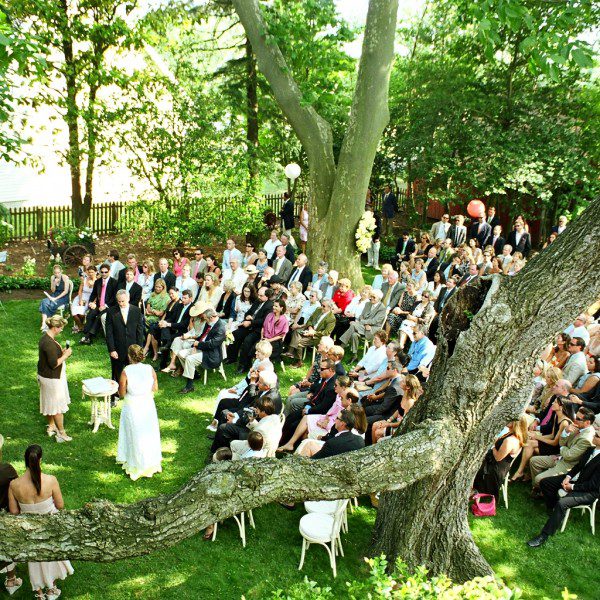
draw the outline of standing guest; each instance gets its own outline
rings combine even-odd
[[[204,274],[207,266],[206,261],[204,258],[204,252],[202,248],[197,248],[194,252],[194,258],[191,262],[191,275],[195,281],[198,272]]]
[[[580,377],[587,373],[587,363],[584,351],[585,347],[585,341],[580,337],[572,337],[569,343],[568,349],[571,355],[563,367],[563,377],[573,385],[578,381]]]
[[[150,323],[147,329],[146,342],[143,349],[145,357],[149,352],[151,346],[153,350],[153,356],[152,360],[158,360],[158,351],[162,336],[162,332],[164,327],[164,323],[174,321],[177,317],[181,309],[181,305],[179,299],[179,294],[177,288],[172,288],[168,291],[169,301],[165,309],[164,314],[160,320]],[[120,296],[117,292],[117,298]],[[119,379],[114,380],[118,382]],[[139,343],[136,341],[133,343]]]
[[[55,514],[64,508],[64,503],[59,484],[56,477],[41,472],[42,448],[38,445],[31,445],[26,449],[25,456],[26,473],[10,482],[8,502],[10,513],[14,515],[23,514]],[[28,562],[28,569],[30,582],[36,598],[41,600],[46,599],[56,600],[62,592],[54,585],[57,579],[63,580],[74,571],[69,561],[53,561],[51,562]]]
[[[173,249],[173,272],[176,277],[180,277],[183,271],[183,267],[189,263],[189,261],[185,255],[184,251],[179,248]]]
[[[85,317],[89,309],[89,301],[97,275],[97,269],[92,265],[87,267],[87,271],[81,282],[78,293],[71,305],[71,314],[75,323],[72,332],[77,333],[83,330]]]
[[[208,273],[215,275],[219,280],[221,276],[221,269],[218,264],[214,255],[210,254],[206,258],[207,267],[206,268],[205,275],[210,274]]]
[[[415,242],[410,236],[409,231],[404,231],[401,236],[398,240],[396,246],[396,255],[399,261],[409,261],[411,256],[415,252],[416,248]]]
[[[496,225],[493,229],[492,237],[490,239],[489,243],[493,248],[496,255],[500,255],[501,254],[505,244],[505,240],[502,236],[502,229],[501,225]]]
[[[490,227],[493,232],[494,228],[500,225],[500,220],[496,213],[496,208],[493,206],[488,206],[486,222]]]
[[[500,489],[504,482],[513,460],[527,443],[528,438],[526,417],[522,416],[519,420],[512,421],[507,425],[508,433],[498,437],[492,448],[487,451],[482,465],[475,477],[473,487],[477,493],[491,494],[498,499]]]
[[[381,218],[378,212],[374,213],[375,226],[367,253],[367,267],[372,267],[378,270],[380,269],[379,264],[379,255],[381,244]],[[365,209],[371,211],[371,209]]]
[[[118,443],[116,462],[121,464],[126,473],[134,481],[142,477],[150,477],[162,471],[162,459],[159,423],[154,399],[154,395],[158,389],[157,377],[153,368],[143,363],[144,356],[142,348],[137,344],[131,344],[127,351],[128,363],[123,369],[119,379],[119,396],[124,399],[120,419]]]
[[[153,261],[150,259],[145,259],[142,264],[142,273],[138,279],[138,283],[142,288],[142,299],[144,303],[148,300],[154,288],[154,280],[155,270]]]
[[[250,265],[254,265],[257,261],[258,257],[257,253],[256,253],[254,244],[248,241],[245,246],[245,252],[242,259],[242,267],[244,268]]]
[[[515,229],[509,233],[507,243],[513,248],[513,252],[519,252],[526,258],[528,257],[531,250],[531,241],[530,234],[525,229],[523,220],[517,220],[515,223]]]
[[[128,350],[131,345],[143,345],[144,324],[141,310],[136,306],[130,305],[129,293],[124,290],[118,290],[117,295],[118,306],[109,309],[106,322],[106,341],[111,361],[113,381],[119,382],[123,370],[128,361]]]
[[[110,277],[117,280],[120,272],[124,267],[123,263],[119,259],[120,256],[118,251],[115,249],[111,249],[108,253],[106,262],[109,264],[110,270]]]
[[[159,259],[159,270],[154,276],[154,280],[155,284],[161,278],[165,284],[165,289],[167,290],[171,288],[176,286],[176,277],[174,273],[169,269],[169,264],[167,259],[163,257]]]
[[[135,271],[130,267],[128,267],[123,270],[124,274],[124,278],[123,285],[119,284],[119,289],[123,289],[129,293],[129,302],[134,306],[140,307],[142,300],[143,291],[141,286],[134,281]]]
[[[561,215],[558,219],[558,223],[557,225],[552,227],[552,232],[557,234],[561,234],[562,233],[566,230],[568,222],[567,217],[563,215]]]
[[[151,295],[145,307],[145,324],[149,327],[153,324],[158,323],[160,319],[164,316],[165,312],[170,300],[167,290],[165,280],[159,278],[155,280],[154,291]]]
[[[479,216],[476,222],[474,222],[471,226],[469,234],[469,238],[477,240],[481,248],[485,247],[492,235],[492,228],[489,223],[486,222],[484,216]]]
[[[467,235],[467,230],[464,224],[464,215],[457,215],[453,218],[454,222],[450,227],[448,231],[447,237],[451,240],[454,247],[457,248],[466,241]]]
[[[48,419],[47,434],[51,436],[55,435],[57,442],[69,442],[72,438],[65,433],[63,415],[67,411],[70,400],[66,374],[65,363],[72,353],[72,349],[68,347],[63,350],[56,338],[63,330],[67,321],[58,315],[54,315],[47,320],[48,329],[42,336],[39,343],[39,356],[37,370],[37,377],[40,390],[40,412]]]
[[[450,227],[450,217],[448,213],[444,213],[441,218],[441,220],[437,222],[432,226],[430,234],[434,242],[438,240],[443,243],[447,238],[447,234]]]
[[[215,308],[217,307],[222,294],[222,289],[219,285],[218,277],[215,273],[207,272],[204,278],[204,285],[200,291],[198,298],[199,301],[210,304]]]
[[[53,266],[53,274],[50,280],[50,293],[44,291],[45,297],[40,304],[39,311],[42,313],[41,330],[45,330],[47,319],[55,314],[62,307],[68,305],[69,301],[70,279],[62,271],[60,265]]]
[[[257,254],[258,257],[255,265],[259,277],[262,277],[266,269],[269,265],[269,261],[267,257],[267,253],[265,249],[260,249]]]
[[[291,195],[286,191],[283,195],[284,201],[280,213],[282,231],[290,238],[292,238],[292,233],[295,223],[295,212],[294,201]]]
[[[301,210],[299,214],[299,226],[300,248],[301,252],[304,253],[306,252],[306,246],[308,237],[309,227],[309,215],[307,203],[303,202]]]
[[[4,437],[0,434],[0,513],[9,510],[8,496],[10,483],[18,477],[18,474],[11,464],[2,462],[2,449],[4,442]],[[0,573],[6,573],[5,584],[5,588],[11,597],[21,586],[23,582],[21,578],[16,577],[16,564],[12,562],[0,561]]]
[[[383,234],[386,235],[390,233],[393,227],[393,223],[395,216],[399,209],[398,206],[397,198],[389,184],[386,184],[383,194],[382,201],[383,227]]]
[[[270,237],[263,246],[265,253],[270,265],[271,265],[275,255],[275,249],[282,244],[278,237],[278,231],[274,229],[270,232]]]
[[[178,289],[180,298],[182,296],[183,292],[187,290],[190,291],[191,297],[194,298],[198,291],[198,286],[195,279],[191,276],[191,272],[192,268],[190,264],[186,264],[182,267],[182,271],[181,275],[177,277],[175,287]]]
[[[222,266],[223,270],[231,269],[231,259],[236,257],[240,264],[242,260],[242,254],[236,247],[235,241],[229,237],[226,242],[226,249],[223,255]]]
[[[117,282],[110,277],[110,266],[104,263],[100,268],[100,278],[95,281],[88,305],[89,308],[84,329],[84,335],[79,342],[84,345],[91,345],[101,323],[101,317],[106,314],[107,309],[116,304],[116,293],[118,286]]]
[[[134,274],[133,281],[139,284],[138,280],[143,271],[141,266],[138,265],[136,255],[132,253],[127,255],[127,268],[123,268],[119,273],[117,280],[119,285],[119,289],[123,289],[125,284],[125,275],[128,268],[132,270]]]

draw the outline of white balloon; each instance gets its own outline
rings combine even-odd
[[[301,173],[301,169],[299,165],[295,163],[290,163],[285,167],[284,171],[287,178],[294,180],[299,177]]]

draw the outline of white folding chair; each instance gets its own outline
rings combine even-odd
[[[334,514],[314,513],[307,514],[302,517],[299,524],[299,531],[303,538],[301,557],[298,569],[301,570],[303,566],[306,551],[312,543],[324,546],[330,558],[330,564],[333,572],[333,576],[337,577],[336,564],[336,557],[338,553],[343,557],[344,555],[340,537],[340,531],[345,513],[348,500],[337,500],[337,506]]]
[[[515,462],[521,453],[521,449],[512,460],[508,471],[501,486],[500,490],[501,490],[504,503],[506,509],[508,509],[508,490],[509,484],[510,472]]]
[[[580,508],[584,514],[587,510],[590,514],[590,523],[592,535],[595,535],[595,516],[598,499],[597,499],[590,505],[579,505],[571,508],[575,509]],[[565,530],[570,514],[571,509],[567,509],[561,528],[561,534]]]
[[[307,513],[317,513],[334,515],[338,507],[338,501],[305,501],[304,506]],[[341,527],[342,533],[348,533],[348,528],[347,511],[344,511]],[[352,500],[348,500],[348,507],[352,507]]]
[[[245,518],[246,512],[242,512],[237,515],[234,515],[233,518],[236,522],[238,526],[239,532],[242,542],[243,548],[247,547],[246,546],[246,529]],[[254,529],[256,529],[254,520],[252,510],[247,511],[249,524]],[[219,523],[215,523],[211,540],[213,543],[216,539],[218,524]]]

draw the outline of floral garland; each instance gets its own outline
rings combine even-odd
[[[370,246],[376,227],[376,223],[374,215],[371,211],[365,211],[358,224],[355,236],[357,249],[361,253],[365,253]]]

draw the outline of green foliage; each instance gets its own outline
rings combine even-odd
[[[14,227],[4,216],[0,215],[0,247],[4,247],[5,244],[11,239],[12,231]]]
[[[479,577],[462,584],[455,584],[444,575],[430,577],[426,567],[419,567],[413,571],[399,558],[392,573],[388,573],[388,563],[384,555],[373,559],[365,559],[370,568],[369,576],[346,582],[347,589],[345,596],[351,600],[360,600],[364,598],[377,599],[448,600],[470,599],[487,600],[505,600],[522,598],[520,589],[512,590],[492,577]],[[305,578],[302,583],[293,585],[288,591],[278,590],[271,595],[272,600],[333,600],[338,597],[329,586],[321,587],[314,581]]]
[[[49,234],[56,243],[60,245],[64,245],[68,246],[78,244],[89,244],[94,242],[98,237],[90,227],[77,227],[74,225],[64,225],[52,227],[49,231]]]
[[[0,275],[0,291],[5,292],[5,291],[21,289],[47,289],[49,286],[49,282],[47,278],[43,277],[32,277],[24,275],[12,276]]]

